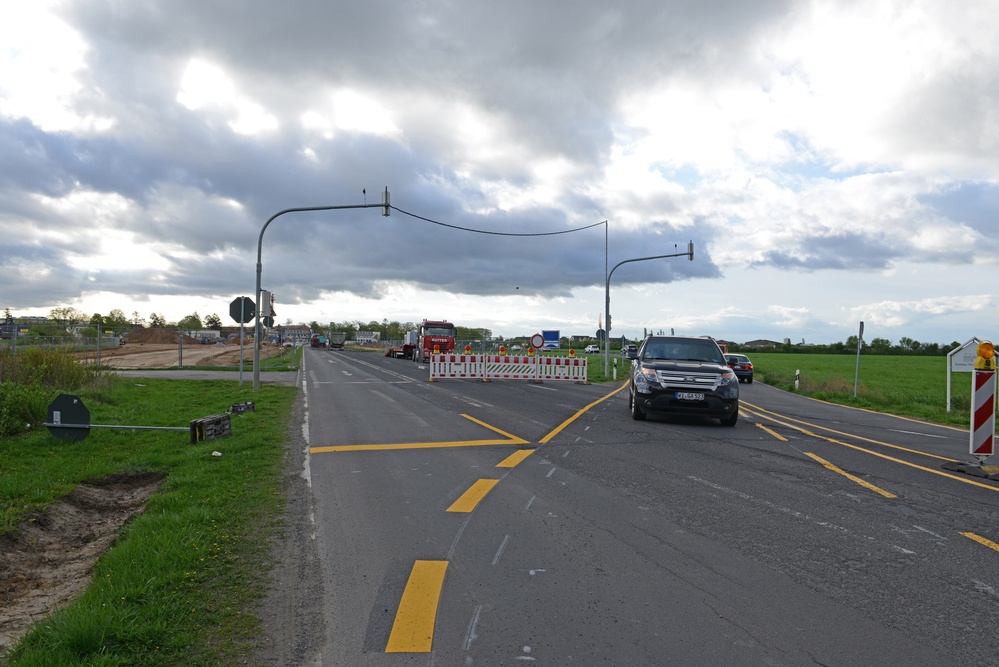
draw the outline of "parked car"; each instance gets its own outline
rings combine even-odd
[[[739,381],[744,381],[748,384],[753,382],[754,368],[752,363],[746,355],[736,354],[725,354],[727,364],[733,369]]]
[[[736,426],[739,409],[739,381],[733,369],[728,366],[725,357],[716,343],[708,338],[673,336],[655,336],[645,339],[632,366],[629,384],[629,406],[633,419],[642,420],[649,413],[655,413],[716,418],[725,426]]]
[[[599,353],[600,349],[599,345],[593,344],[589,344],[584,349],[584,353],[589,354]]]
[[[622,356],[629,359],[633,359],[637,358],[638,352],[638,347],[633,344],[627,344],[622,346],[621,353]]]

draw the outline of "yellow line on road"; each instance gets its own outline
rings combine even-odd
[[[426,653],[431,651],[438,605],[448,561],[417,560],[413,567],[398,608],[385,652],[389,653],[412,652]]]
[[[988,539],[971,532],[961,532],[960,534],[981,544],[998,552],[999,552],[999,544]]]
[[[777,439],[784,442],[788,442],[788,439],[776,432],[760,423],[756,423],[756,426],[763,430]]]
[[[593,402],[581,409],[540,440],[540,444],[545,444],[548,442],[570,424],[593,407],[615,395],[624,389],[629,385],[626,381],[622,386],[617,389]]]
[[[765,418],[809,436],[846,447],[906,466],[995,492],[999,492],[999,487],[989,485],[909,462],[855,445],[815,433],[804,428],[776,418],[774,413],[753,406],[758,410],[767,414]],[[816,427],[858,439],[917,454],[921,454],[932,457],[949,461],[953,460],[889,444],[871,440],[862,437],[836,431],[822,427]],[[800,421],[793,419],[781,416],[782,419],[788,419],[792,421]]]
[[[508,438],[510,444],[529,444],[528,441],[508,433],[486,423],[467,414],[460,415],[486,428],[502,435]]]
[[[502,440],[479,440],[409,443],[398,443],[351,445],[319,446],[310,448],[310,454],[335,452],[356,451],[374,451],[447,448],[504,445],[518,445],[529,444],[528,441],[503,431],[484,422],[466,414],[462,414],[463,417],[499,434],[507,438]]]
[[[950,462],[954,461],[954,459],[936,455],[921,451],[867,438],[811,423],[799,420],[766,410],[757,406],[751,406],[754,410],[758,411],[759,416],[777,421],[771,415],[793,422],[806,425],[812,428],[825,431],[857,440],[887,447],[894,449],[924,456]],[[798,430],[803,430],[797,427],[785,424]]]
[[[379,444],[331,446],[322,446],[310,448],[311,454],[334,452],[359,451],[423,449],[469,447],[519,444],[508,440],[476,440],[472,441],[461,441],[439,442]]]
[[[507,457],[495,466],[501,468],[514,468],[536,450],[532,449],[520,449]]]
[[[472,512],[477,505],[494,486],[498,483],[499,479],[479,479],[467,490],[446,510],[447,512],[466,513]]]
[[[849,479],[854,482],[887,498],[898,498],[895,494],[886,491],[864,480],[841,469],[830,462],[814,454],[807,452],[803,452],[808,456],[822,464],[826,468]]]

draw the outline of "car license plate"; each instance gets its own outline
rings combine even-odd
[[[694,392],[676,392],[674,397],[678,400],[700,401],[704,401],[704,393]]]

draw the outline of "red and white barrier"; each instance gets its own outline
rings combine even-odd
[[[587,358],[515,355],[443,354],[430,356],[430,379],[518,379],[542,382],[548,380],[567,380],[579,382],[587,382]]]
[[[996,370],[979,370],[975,369],[973,373],[973,387],[970,453],[983,459],[992,456],[994,449],[996,390]]]

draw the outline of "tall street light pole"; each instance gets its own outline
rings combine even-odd
[[[255,314],[253,368],[253,391],[259,390],[260,384],[259,374],[260,370],[260,345],[262,337],[262,326],[261,315],[264,305],[260,303],[262,264],[262,243],[264,234],[268,226],[277,218],[287,213],[370,208],[383,208],[383,216],[390,216],[390,195],[386,186],[383,195],[383,200],[381,204],[369,204],[291,208],[283,210],[270,217],[263,226],[259,234],[257,254],[255,300],[257,305]]]
[[[610,372],[609,368],[610,364],[609,360],[610,356],[609,351],[611,326],[610,303],[610,284],[611,278],[615,270],[624,264],[635,262],[675,257],[686,256],[692,262],[694,254],[693,242],[689,240],[686,252],[669,254],[649,257],[629,259],[620,262],[613,267],[607,275],[605,289],[605,320],[604,375],[609,376]]]

